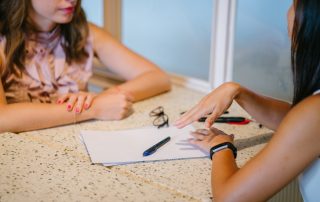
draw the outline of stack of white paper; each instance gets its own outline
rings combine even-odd
[[[116,165],[140,162],[167,160],[193,158],[205,157],[208,155],[189,143],[188,140],[191,137],[189,132],[195,130],[190,126],[183,129],[178,129],[173,127],[157,129],[157,127],[118,131],[80,131],[88,152],[93,163],[102,163],[105,165]],[[156,152],[149,156],[144,157],[143,152],[168,136],[172,139],[167,143],[159,148]]]

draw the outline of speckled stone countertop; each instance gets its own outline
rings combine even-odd
[[[86,151],[79,138],[79,131],[84,129],[91,130],[118,130],[143,127],[152,125],[152,120],[148,115],[150,111],[158,106],[163,106],[170,119],[171,123],[179,117],[180,113],[187,110],[201,99],[205,94],[175,86],[171,92],[134,104],[134,114],[122,121],[91,121],[48,129],[16,134],[12,133],[0,134],[0,201],[21,201],[25,202],[30,201],[142,201],[211,201],[210,174],[211,162],[208,158],[198,159],[179,160],[132,164],[120,166],[106,167],[99,164],[92,164]],[[240,167],[261,149],[270,138],[272,133],[264,128],[259,128],[258,123],[252,122],[247,125],[239,126],[224,124],[215,124],[216,127],[228,133],[236,134],[235,141],[239,151],[237,161]],[[239,115],[249,117],[239,106],[233,104],[230,109],[230,115],[238,116]],[[197,123],[193,126],[197,128],[202,127],[202,123]]]

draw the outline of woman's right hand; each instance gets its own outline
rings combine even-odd
[[[228,135],[219,129],[212,127],[209,129],[199,129],[191,133],[191,134],[193,137],[193,138],[189,140],[191,144],[193,144],[197,146],[208,153],[210,152],[210,150],[212,147],[222,143],[227,142],[233,143],[234,138],[234,134]]]
[[[228,109],[232,103],[233,99],[237,96],[240,88],[239,84],[233,82],[229,82],[223,84],[206,96],[195,106],[184,114],[175,122],[175,127],[182,128],[191,123],[198,120],[198,119],[211,113],[207,118],[205,122],[205,127],[210,128],[216,119]]]
[[[105,120],[120,120],[128,116],[132,113],[132,99],[124,94],[119,92],[120,93],[112,93],[104,92],[106,93],[102,93],[95,97],[92,104],[93,116],[94,119]]]

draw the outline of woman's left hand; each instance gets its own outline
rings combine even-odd
[[[222,131],[217,129],[213,127],[209,128],[211,129],[199,129],[191,133],[191,135],[195,138],[191,139],[190,138],[190,143],[191,143],[197,146],[207,152],[214,146],[215,146],[221,143],[228,142],[233,143],[234,138],[234,134],[228,135]]]
[[[68,93],[58,98],[57,103],[60,104],[67,103],[67,111],[75,111],[76,113],[80,113],[84,110],[88,110],[90,107],[93,101],[94,97],[96,97],[96,93],[86,92],[81,91],[77,93]]]

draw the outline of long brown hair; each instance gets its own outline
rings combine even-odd
[[[3,66],[0,74],[3,78],[12,73],[14,73],[14,65],[20,69],[24,69],[25,49],[25,43],[26,33],[33,27],[28,21],[28,12],[31,5],[30,0],[0,0],[0,34],[6,38],[6,44],[4,52],[6,58],[6,62]],[[72,21],[66,24],[61,24],[61,36],[65,38],[65,43],[62,45],[66,54],[66,59],[68,63],[81,61],[88,57],[85,47],[89,31],[88,30],[88,23],[84,12],[81,6],[81,0],[78,0],[77,3]]]

